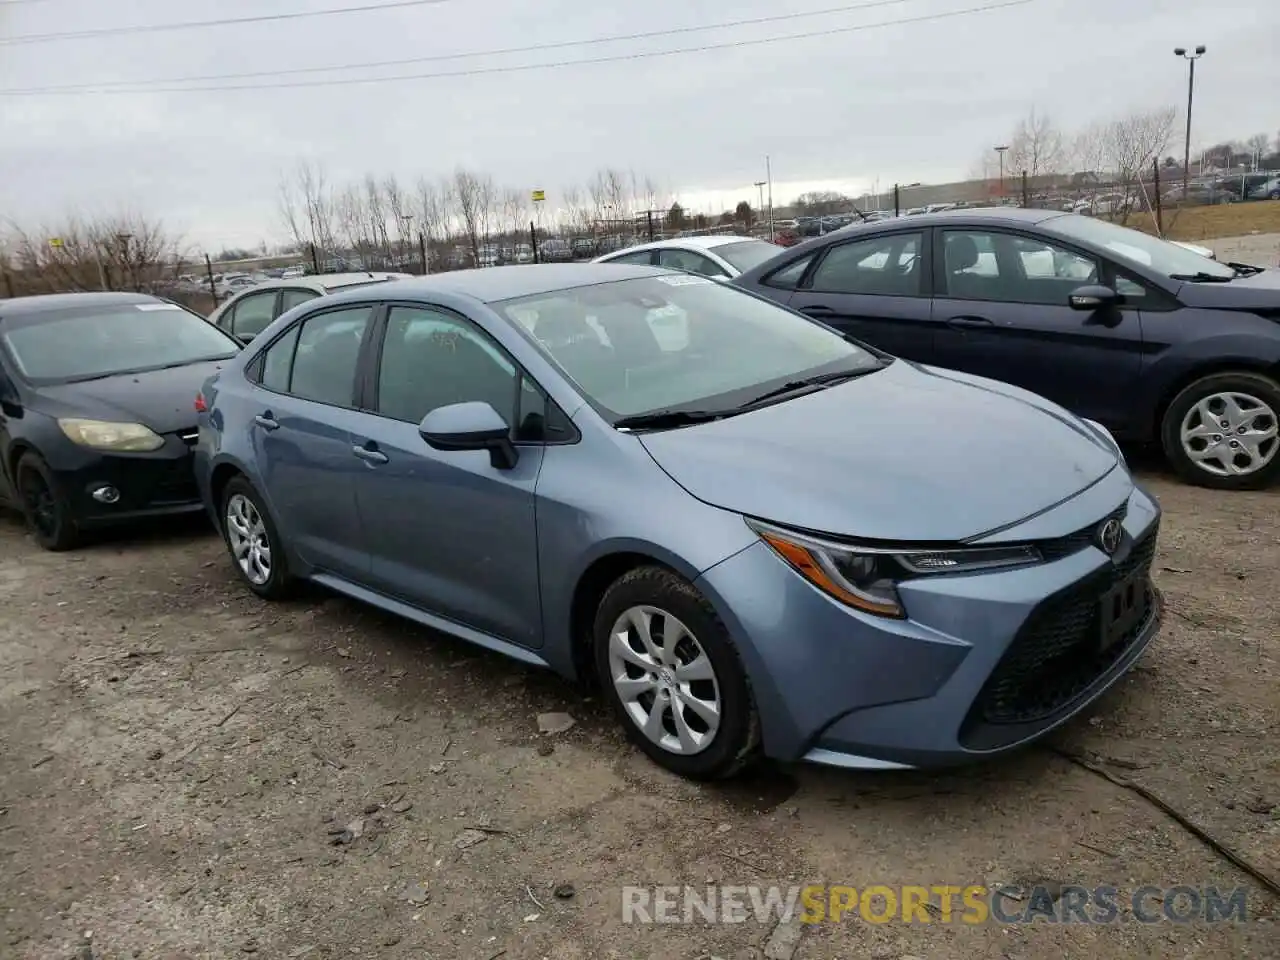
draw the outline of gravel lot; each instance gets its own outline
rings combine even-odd
[[[857,774],[809,768],[769,768],[734,784],[704,788],[666,776],[625,745],[597,701],[554,679],[323,593],[282,606],[261,603],[235,582],[221,544],[199,522],[54,556],[35,549],[13,519],[0,528],[0,958],[110,958],[333,957],[596,960],[600,958],[1007,958],[1047,960],[1068,956],[1224,958],[1278,956],[1280,902],[1146,799],[1044,748],[988,766],[939,775]],[[1170,609],[1163,633],[1126,684],[1057,739],[1056,747],[1092,758],[1153,792],[1257,866],[1280,873],[1280,673],[1280,492],[1218,495],[1147,473],[1167,513],[1156,570]],[[772,924],[624,925],[622,884],[1029,884],[1250,886],[1249,923],[1062,925],[871,924],[855,918],[805,928],[798,947],[769,946]],[[562,734],[538,734],[536,716],[547,711],[569,711],[578,722]]]

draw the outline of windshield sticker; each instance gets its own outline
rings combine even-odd
[[[168,303],[144,303],[135,305],[138,310],[147,312],[152,311],[174,311],[183,310],[179,305]]]
[[[662,276],[653,278],[671,286],[680,286],[712,284],[714,281],[704,277],[689,275],[681,275],[677,276]]]

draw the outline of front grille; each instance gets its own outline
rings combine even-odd
[[[1156,545],[1156,525],[1117,562],[1100,574],[1079,583],[1039,605],[1028,618],[978,696],[975,706],[976,719],[989,724],[1026,724],[1046,719],[1073,701],[1122,657],[1156,614],[1155,595],[1148,576]],[[1121,580],[1137,572],[1143,576],[1142,613],[1135,628],[1105,650],[1098,648],[1102,629],[1100,603],[1104,594]]]
[[[1103,523],[1112,518],[1123,521],[1127,514],[1127,501],[1099,520],[1071,534],[1052,540],[1037,542],[1037,547],[1046,561],[1057,560],[1075,553],[1096,543],[1095,538],[1097,531]]]

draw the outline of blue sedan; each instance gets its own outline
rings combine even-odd
[[[654,761],[688,778],[726,777],[759,755],[867,769],[937,766],[988,757],[1033,742],[1083,709],[1121,679],[1158,632],[1161,605],[1150,578],[1160,510],[1134,481],[1107,430],[1019,388],[893,358],[769,301],[704,278],[633,265],[549,265],[495,268],[378,285],[311,302],[284,314],[201,389],[196,478],[243,582],[263,598],[279,598],[302,578],[525,662],[598,683],[627,733]]]

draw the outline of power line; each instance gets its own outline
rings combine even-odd
[[[52,93],[99,90],[110,87],[149,87],[158,84],[192,83],[383,68],[434,62],[451,61],[562,49],[608,43],[631,41],[819,17],[914,2],[919,0],[873,0],[866,2],[817,10],[736,20],[704,25],[673,28],[595,38],[554,42],[506,48],[339,65],[136,80],[107,81],[100,83],[82,83],[10,90],[1,93]]]
[[[101,89],[91,88],[87,91],[97,95],[175,94],[232,91],[272,91],[286,89],[344,86],[439,79],[499,74],[639,60],[726,49],[742,48],[940,20],[1027,5],[1037,0],[1005,0],[1003,2],[876,23],[829,28],[825,30],[716,43],[658,51],[647,51],[562,61],[381,77],[336,78],[269,84],[241,84],[194,87],[152,87],[144,89]],[[34,88],[30,89],[0,90],[0,96],[41,96],[74,95],[77,91]]]
[[[334,15],[359,13],[421,6],[442,3],[449,0],[392,0],[388,2],[326,9],[187,22],[109,27],[82,31],[41,34],[32,34],[0,38],[0,45],[13,45],[55,42],[142,33],[152,33],[235,25],[282,21]]]

